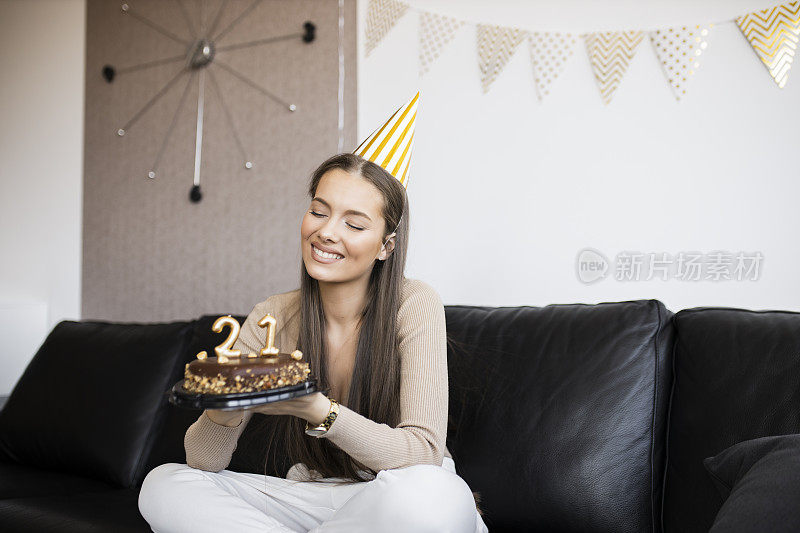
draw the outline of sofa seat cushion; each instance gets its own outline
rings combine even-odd
[[[109,484],[95,479],[22,465],[7,463],[0,463],[0,499],[23,498],[73,493],[94,492],[111,490],[112,488]]]
[[[73,494],[54,496],[0,500],[0,522],[4,533],[30,532],[45,533],[65,533],[70,532],[95,533],[126,533],[130,532],[151,533],[151,529],[138,510],[138,489],[118,489],[104,492]]]
[[[595,304],[558,304],[541,307],[497,307],[447,306],[449,397],[448,445],[459,473],[479,495],[489,531],[540,531],[625,532],[657,530],[667,401],[670,379],[671,313],[657,299]]]

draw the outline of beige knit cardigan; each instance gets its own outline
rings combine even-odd
[[[448,377],[445,314],[441,299],[434,289],[423,281],[405,278],[403,282],[397,326],[401,360],[400,421],[395,428],[374,421],[341,404],[336,420],[324,436],[358,462],[376,471],[420,464],[442,465],[443,457],[453,458],[446,446],[448,410]],[[244,353],[259,352],[266,342],[266,329],[258,326],[258,321],[269,312],[277,321],[275,344],[281,352],[290,353],[295,350],[299,331],[299,289],[274,295],[255,305],[243,325],[234,347]],[[239,437],[252,416],[247,410],[242,423],[233,428],[214,423],[204,412],[187,430],[184,441],[187,465],[214,473],[228,467]],[[286,476],[290,479],[298,475],[295,464]]]

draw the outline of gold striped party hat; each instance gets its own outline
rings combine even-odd
[[[415,96],[397,110],[386,123],[377,129],[353,152],[381,166],[395,177],[407,188],[409,168],[413,144],[416,113],[419,96],[419,91]]]

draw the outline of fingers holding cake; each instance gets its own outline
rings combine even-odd
[[[302,418],[313,424],[320,424],[326,417],[330,407],[330,400],[320,392],[316,392],[311,394],[249,408],[250,411],[269,415],[290,415]]]
[[[219,425],[230,427],[235,427],[242,423],[244,415],[244,410],[239,409],[237,410],[229,410],[207,409],[205,412],[206,416],[213,422]]]

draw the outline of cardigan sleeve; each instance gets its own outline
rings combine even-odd
[[[215,423],[207,416],[207,412],[203,411],[199,418],[187,430],[184,440],[184,445],[186,453],[186,462],[189,467],[212,472],[218,472],[224,469],[229,465],[239,437],[252,416],[252,412],[245,411],[242,422],[238,426],[230,427]]]
[[[402,303],[398,315],[398,331],[401,362],[400,421],[396,428],[374,421],[342,405],[336,419],[324,436],[357,461],[375,471],[424,464],[442,465],[446,439],[448,408],[448,380],[445,311],[440,297],[430,286],[419,280],[409,280],[408,294]]]
[[[229,427],[215,423],[207,416],[207,412],[203,411],[199,418],[187,429],[184,439],[184,444],[187,465],[201,470],[217,472],[226,468],[229,464],[237,445],[238,439],[252,416],[252,411],[245,411],[242,422],[237,427]],[[263,306],[268,301],[256,304],[240,328],[240,333],[232,349],[239,349],[244,356],[251,351],[258,353],[263,345],[262,338],[266,339],[266,331],[257,325],[262,316]]]

